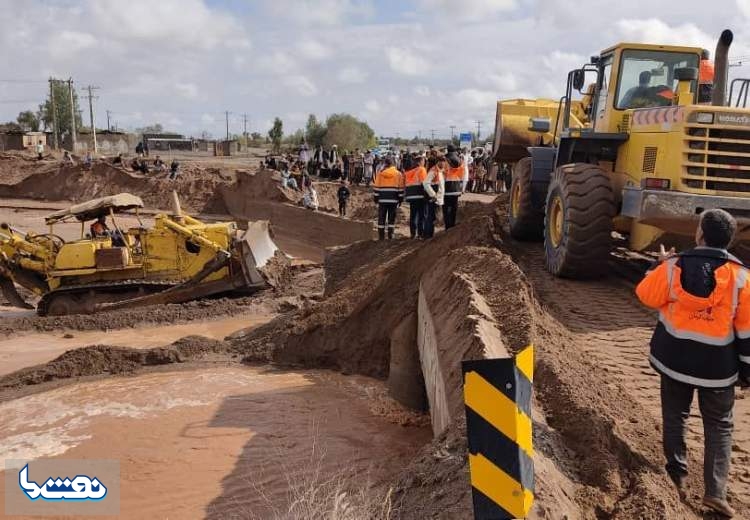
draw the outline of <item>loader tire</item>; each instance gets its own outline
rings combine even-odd
[[[529,156],[520,160],[513,168],[508,214],[510,233],[513,238],[524,241],[538,241],[542,239],[544,226],[544,213],[532,205],[531,181],[532,161]]]
[[[615,215],[614,193],[608,174],[598,166],[586,163],[574,163],[559,167],[553,172],[547,195],[544,225],[545,260],[547,270],[555,276],[571,278],[591,278],[603,275],[607,268],[607,261],[612,245],[613,219]]]

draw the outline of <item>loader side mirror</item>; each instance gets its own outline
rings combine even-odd
[[[549,133],[551,128],[551,122],[549,118],[530,118],[528,130],[533,132],[542,133]]]
[[[584,88],[585,84],[585,71],[582,69],[578,69],[573,72],[572,85],[574,89],[580,92]]]

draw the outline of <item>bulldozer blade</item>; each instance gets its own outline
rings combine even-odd
[[[272,233],[268,221],[249,222],[247,229],[240,238],[237,244],[239,249],[238,254],[247,286],[252,287],[260,287],[268,285],[275,286],[277,276],[270,267],[279,250],[272,238]]]
[[[6,299],[12,306],[24,309],[33,309],[34,307],[25,301],[18,292],[13,281],[9,278],[5,277],[0,277],[0,290]]]

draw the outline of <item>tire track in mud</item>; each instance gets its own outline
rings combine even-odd
[[[614,382],[621,386],[661,424],[658,375],[648,363],[649,342],[656,322],[656,314],[642,306],[635,295],[633,283],[614,274],[605,279],[590,281],[577,281],[554,278],[545,269],[543,252],[538,244],[516,247],[513,256],[528,278],[538,299],[550,314],[572,333],[578,344]],[[729,489],[732,502],[741,512],[750,510],[750,396],[740,396],[736,402],[734,441]],[[690,452],[691,476],[702,491],[703,428],[697,408],[696,396],[689,422],[687,439]],[[612,265],[611,273],[622,272],[622,266]],[[612,259],[612,263],[623,261]]]

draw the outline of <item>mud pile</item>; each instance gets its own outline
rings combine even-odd
[[[50,158],[45,158],[40,162],[35,155],[28,152],[12,151],[0,153],[0,183],[10,184],[19,182],[30,175],[37,173],[47,173],[57,169],[59,162]]]
[[[215,204],[217,186],[228,182],[225,176],[208,174],[203,169],[198,173],[185,172],[175,181],[168,180],[165,174],[155,174],[145,175],[133,172],[102,162],[96,162],[89,171],[81,166],[61,166],[29,175],[15,184],[0,184],[0,198],[25,198],[55,201],[61,200],[77,202],[124,192],[128,192],[141,197],[146,206],[154,208],[168,208],[170,191],[176,189],[185,210],[201,212],[206,207],[210,207]]]
[[[525,276],[505,250],[509,249],[502,240],[503,233],[489,216],[478,216],[424,244],[407,241],[357,244],[331,252],[326,260],[326,298],[230,340],[233,349],[242,353],[247,361],[275,362],[283,365],[330,368],[384,378],[388,376],[394,333],[416,310],[419,283],[432,295],[430,305],[437,310],[434,320],[443,336],[442,361],[451,421],[448,429],[428,445],[403,472],[396,488],[396,501],[404,518],[420,518],[454,514],[462,517],[471,507],[461,389],[460,360],[482,358],[489,346],[481,340],[483,326],[493,328],[499,341],[512,352],[534,342],[537,356],[534,406],[537,490],[537,505],[533,518],[648,518],[679,519],[698,518],[698,505],[689,508],[681,504],[661,468],[659,421],[596,365],[567,328],[539,304]]]

